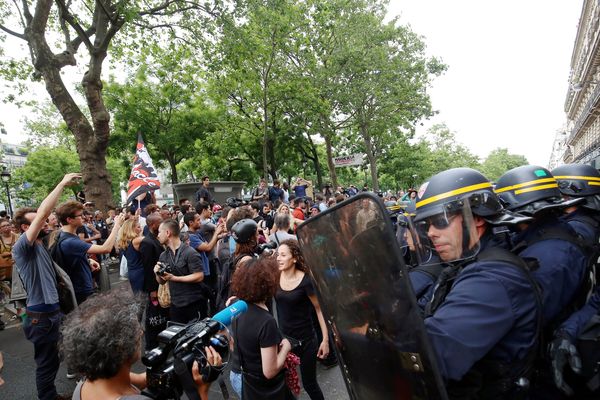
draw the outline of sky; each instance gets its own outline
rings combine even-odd
[[[440,57],[449,69],[434,81],[429,91],[434,109],[440,113],[417,127],[417,133],[422,134],[434,123],[445,123],[456,135],[458,140],[483,159],[494,148],[505,147],[512,153],[525,155],[531,164],[547,165],[555,135],[565,122],[564,103],[567,92],[571,57],[583,0],[390,0],[389,16],[398,16],[400,23],[409,25],[417,34],[422,35],[429,55]],[[27,111],[0,103],[0,122],[4,123],[8,136],[0,136],[0,140],[15,143],[25,140],[22,121]],[[37,97],[47,96],[40,84],[31,84],[31,93]],[[11,53],[12,47],[22,45],[16,39],[5,43],[7,53]]]
[[[424,37],[428,54],[441,58],[448,67],[446,73],[435,79],[429,91],[433,107],[439,113],[416,130],[421,133],[435,123],[445,123],[470,150],[482,158],[495,148],[506,147],[512,153],[525,155],[530,163],[544,166],[548,164],[555,135],[566,122],[564,104],[569,85],[570,63],[583,0],[391,0],[389,14],[399,16],[400,23],[410,25],[414,32]]]

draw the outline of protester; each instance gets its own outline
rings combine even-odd
[[[140,250],[140,245],[144,238],[142,235],[142,230],[136,218],[132,218],[124,222],[123,224],[118,242],[116,246],[123,254],[127,261],[127,265],[128,277],[131,288],[134,293],[139,293],[143,291],[144,287],[144,267],[142,262],[142,258]]]
[[[293,216],[296,220],[297,221],[304,221],[306,218],[305,214],[306,208],[306,202],[304,198],[305,197],[299,197],[295,198],[293,203],[294,205]]]
[[[12,274],[14,262],[11,251],[20,236],[12,231],[12,224],[6,219],[0,219],[0,305],[4,303],[4,300],[9,298],[10,294],[10,284],[13,278]],[[0,330],[4,329],[6,323],[0,319]]]
[[[210,179],[208,176],[203,176],[202,179],[202,184],[201,186],[195,194],[195,199],[196,203],[197,203],[201,201],[205,202],[211,205],[214,203],[212,195],[209,189]]]
[[[115,217],[113,230],[103,245],[99,245],[87,243],[74,234],[83,223],[82,217],[83,211],[83,206],[78,201],[69,201],[59,205],[56,211],[58,218],[62,225],[60,234],[55,245],[60,255],[61,259],[59,263],[67,273],[72,280],[78,304],[80,304],[94,292],[92,272],[99,270],[100,265],[93,260],[88,260],[88,255],[97,254],[106,254],[110,253],[115,243],[116,238],[124,217],[119,216]]]
[[[283,203],[285,204],[281,204],[277,210],[276,214],[280,214],[281,213],[286,214],[290,216],[290,231],[292,234],[295,230],[296,226],[300,224],[303,220],[297,219],[294,216],[290,208],[287,204]]]
[[[178,223],[173,218],[160,223],[158,237],[161,244],[166,246],[165,251],[160,255],[159,260],[161,264],[170,268],[171,272],[166,272],[162,275],[158,274],[160,266],[156,265],[154,269],[158,283],[162,285],[168,282],[171,298],[170,316],[172,322],[187,323],[197,318],[203,318],[207,316],[207,303],[201,283],[204,278],[204,268],[202,260],[199,254],[187,244],[182,243],[179,236],[180,232]]]
[[[278,246],[284,241],[292,239],[293,240],[297,240],[296,235],[289,234],[291,220],[289,214],[279,213],[275,216],[274,230],[269,237],[269,241],[277,243]]]
[[[67,399],[67,396],[58,396],[54,381],[60,365],[57,345],[59,340],[59,327],[62,317],[56,285],[56,277],[52,260],[48,252],[43,246],[42,239],[46,233],[45,229],[46,221],[52,210],[56,205],[65,187],[77,185],[81,178],[81,174],[72,173],[66,175],[42,202],[38,209],[30,208],[22,208],[17,210],[14,217],[15,223],[22,233],[12,249],[12,253],[19,276],[27,293],[27,302],[26,315],[23,321],[23,331],[27,339],[33,344],[36,369],[36,384],[38,399],[45,400]]]
[[[239,396],[245,400],[282,399],[289,398],[290,394],[285,384],[283,368],[286,357],[291,348],[290,342],[281,336],[274,317],[269,313],[266,303],[275,294],[277,287],[277,268],[275,260],[270,257],[261,257],[257,258],[249,258],[244,265],[235,271],[232,281],[232,294],[248,303],[248,310],[233,321],[232,330],[235,356],[230,374],[230,378],[233,388]]]
[[[286,240],[281,242],[277,250],[277,262],[280,273],[278,286],[275,296],[279,326],[283,334],[300,342],[299,346],[293,352],[300,357],[300,366],[302,381],[304,388],[312,400],[325,399],[317,381],[316,370],[317,357],[324,360],[329,354],[329,344],[327,327],[319,304],[317,299],[312,281],[307,273],[307,268],[297,240]],[[313,309],[317,316],[323,340],[318,344],[316,334],[314,330],[312,317]]]
[[[169,310],[161,307],[158,301],[158,283],[155,278],[154,267],[159,260],[160,254],[165,250],[158,239],[158,232],[162,219],[158,213],[148,215],[146,223],[149,231],[143,239],[139,247],[142,263],[144,270],[144,291],[147,297],[146,319],[144,324],[145,328],[145,339],[146,351],[158,346],[157,335],[166,328],[166,324],[169,318]]]
[[[291,188],[294,192],[296,198],[304,199],[308,197],[313,197],[308,194],[310,188],[312,188],[312,183],[309,181],[301,177],[298,177],[294,183]]]
[[[269,188],[267,187],[267,183],[265,179],[260,179],[259,186],[256,187],[252,192],[252,196],[251,200],[255,202],[258,202],[259,206],[259,208],[261,208],[265,201],[269,200]]]
[[[68,315],[62,328],[61,351],[69,368],[85,377],[77,385],[73,394],[72,400],[105,399],[129,399],[134,400],[153,399],[140,393],[146,386],[146,374],[131,373],[131,367],[141,358],[143,330],[139,322],[142,312],[140,305],[136,298],[123,292],[115,291],[93,296],[75,311]],[[191,374],[197,386],[198,393],[202,400],[208,400],[208,384],[203,383],[195,360]],[[210,365],[220,366],[222,362],[220,355],[211,347],[204,347],[207,360]]]
[[[280,182],[277,178],[273,182],[273,186],[269,189],[268,194],[269,200],[271,203],[282,202],[284,201],[284,191],[280,186]]]
[[[225,226],[222,224],[217,226],[216,230],[211,237],[210,242],[205,239],[200,230],[202,225],[201,220],[201,216],[195,212],[189,212],[184,217],[184,222],[188,227],[188,231],[190,242],[190,246],[198,252],[202,260],[203,266],[204,278],[203,283],[209,288],[206,292],[206,297],[214,311],[214,304],[216,299],[217,279],[218,272],[214,267],[211,271],[210,264],[210,259],[215,257],[208,257],[215,247],[220,235],[225,232]]]

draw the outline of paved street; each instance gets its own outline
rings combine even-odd
[[[25,338],[19,324],[11,324],[4,331],[0,331],[0,350],[4,356],[4,369],[2,375],[6,383],[0,387],[0,400],[31,400],[36,398],[35,381],[35,364],[33,358],[33,346]],[[338,366],[327,370],[318,365],[318,379],[326,399],[338,400],[347,399],[348,397]],[[62,394],[71,394],[77,381],[67,379],[65,366],[61,365],[56,381],[58,391]],[[222,398],[218,385],[212,385],[210,400],[217,400]],[[124,283],[118,279],[117,270],[110,269],[110,275],[113,286]],[[137,373],[144,370],[142,363],[138,363],[134,368]],[[307,393],[302,392],[299,399],[308,399]],[[228,385],[231,398],[236,398],[231,389]],[[8,319],[9,313],[5,313],[4,321]]]

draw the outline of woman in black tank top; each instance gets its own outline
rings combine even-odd
[[[278,288],[275,297],[280,330],[286,336],[298,340],[299,344],[293,351],[301,358],[300,369],[304,388],[312,400],[323,399],[323,395],[316,378],[316,365],[317,357],[324,359],[329,353],[328,331],[320,307],[315,294],[311,277],[306,273],[307,269],[297,241],[293,240],[285,240],[279,245],[277,259],[280,276]],[[319,345],[317,342],[317,337],[313,327],[312,312],[316,312],[322,334],[323,340]]]

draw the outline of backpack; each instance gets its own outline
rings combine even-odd
[[[227,300],[230,296],[230,292],[231,280],[234,272],[238,263],[241,259],[248,254],[243,254],[236,256],[230,256],[228,260],[223,264],[217,285],[216,302],[216,310],[217,312],[222,310],[226,307],[225,304]]]
[[[67,314],[72,311],[77,307],[77,303],[74,288],[71,280],[68,274],[65,261],[61,250],[60,249],[60,244],[66,237],[60,232],[53,246],[48,250],[52,259],[56,277],[56,286],[59,299],[60,310],[65,314]]]

